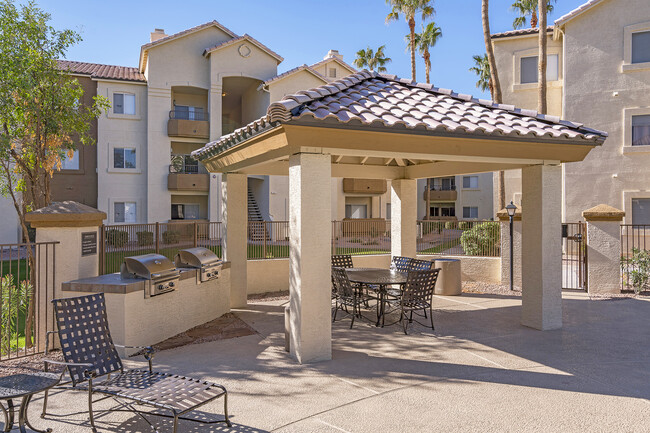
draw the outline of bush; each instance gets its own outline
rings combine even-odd
[[[448,230],[455,229],[456,229],[456,222],[452,221],[448,221],[444,224],[444,228]]]
[[[461,230],[466,230],[471,229],[472,223],[468,221],[460,221],[458,224],[458,228]]]
[[[129,237],[128,232],[124,230],[114,229],[109,229],[106,233],[106,240],[109,245],[116,247],[123,247],[128,241]]]
[[[471,255],[475,256],[482,255],[492,255],[489,253],[497,252],[500,241],[500,227],[498,222],[486,222],[484,223],[476,224],[471,229],[464,231],[460,238],[461,244],[466,255]]]
[[[175,244],[179,242],[180,240],[180,234],[178,231],[172,230],[168,230],[162,234],[162,237],[163,243],[168,244]]]
[[[646,289],[650,281],[650,252],[646,250],[641,250],[633,247],[632,255],[629,259],[623,258],[621,260],[621,265],[627,267],[628,273],[628,284],[631,284],[634,290],[637,294]]]
[[[136,232],[136,234],[138,242],[138,246],[146,246],[153,245],[154,241],[154,233],[150,231],[138,231],[140,232]]]
[[[424,221],[423,224],[423,235],[426,235],[433,232],[440,234],[445,225],[445,223],[440,221]]]

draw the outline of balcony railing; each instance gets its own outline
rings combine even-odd
[[[169,118],[172,119],[188,120],[197,121],[209,121],[209,112],[202,110],[197,110],[191,111],[179,109],[174,109],[169,112]]]
[[[195,174],[206,174],[208,173],[204,166],[194,159],[189,155],[172,155],[171,162],[169,166],[169,172],[172,173]]]

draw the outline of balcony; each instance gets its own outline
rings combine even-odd
[[[200,164],[188,155],[172,155],[172,162],[169,167],[168,182],[168,190],[173,191],[184,191],[205,192],[209,192],[209,175],[206,169]]]
[[[452,202],[457,200],[457,192],[454,187],[454,189],[432,189],[428,191],[425,189],[423,196],[424,200],[427,200],[427,193],[430,201],[441,201],[443,202],[448,201]]]
[[[169,117],[167,129],[168,136],[173,137],[183,137],[192,138],[209,139],[209,117],[208,113],[202,110],[200,111],[194,111],[180,110],[176,109],[169,112]]]
[[[343,178],[343,189],[344,193],[371,194],[384,194],[387,190],[387,181],[383,179],[365,179]]]

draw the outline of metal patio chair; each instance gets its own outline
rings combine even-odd
[[[352,318],[350,328],[352,328],[356,317],[361,317],[361,306],[367,303],[371,298],[358,288],[354,287],[350,281],[344,268],[336,267],[332,267],[332,280],[336,290],[335,305],[332,315],[332,322],[336,321],[336,317],[339,310],[351,316]]]
[[[428,270],[432,268],[433,264],[433,262],[426,260],[415,259],[411,259],[407,266],[407,271],[411,271]]]
[[[435,330],[433,321],[432,300],[436,282],[441,268],[408,272],[407,282],[399,300],[400,320],[402,322],[404,333],[407,335],[408,325],[414,321],[413,315],[427,318],[427,310],[429,310],[429,317],[432,330]],[[416,320],[415,321],[423,326],[428,326]],[[424,314],[419,314],[420,310]]]
[[[352,257],[351,255],[332,255],[331,258],[331,266],[333,267],[348,268],[352,268],[354,267]]]
[[[409,264],[412,259],[408,257],[398,256],[393,256],[392,261],[395,266],[397,271],[400,272],[407,272]]]
[[[153,425],[142,415],[151,415],[173,418],[173,432],[177,433],[179,419],[208,424],[224,422],[231,428],[227,408],[227,391],[223,386],[205,381],[171,374],[152,371],[152,362],[154,351],[151,347],[122,346],[114,344],[109,331],[104,294],[100,293],[86,296],[53,300],[57,326],[64,362],[45,360],[47,372],[48,365],[61,365],[65,367],[62,376],[67,372],[70,377],[69,386],[63,389],[74,389],[88,391],[89,417],[92,431],[97,433],[93,410],[93,403],[108,398],[114,398],[122,406],[108,411],[130,411],[138,414],[154,429]],[[147,370],[125,370],[115,347],[123,347],[131,349],[142,349],[149,366]],[[224,400],[224,419],[210,421],[202,419],[184,417],[185,415],[222,396]],[[45,393],[42,417],[46,416],[48,393]],[[151,407],[154,411],[141,411],[132,405]],[[101,394],[104,396],[93,401],[94,394]]]

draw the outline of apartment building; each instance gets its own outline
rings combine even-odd
[[[548,114],[579,121],[608,132],[610,136],[603,146],[593,150],[583,162],[563,164],[563,219],[568,222],[580,220],[582,211],[602,202],[626,211],[625,223],[650,224],[650,110],[650,3],[646,0],[592,0],[556,20],[554,24],[546,29],[548,40]],[[537,53],[538,29],[524,29],[491,35],[505,103],[535,110],[537,103]],[[521,202],[521,171],[512,171],[506,174],[506,199]]]
[[[434,178],[427,180],[418,180],[418,186],[424,188],[418,202],[418,214],[422,219],[465,220],[476,219],[487,220],[494,217],[493,206],[493,173],[480,173],[468,175]]]
[[[209,173],[189,156],[192,151],[264,115],[269,104],[297,91],[316,87],[357,72],[337,50],[330,50],[322,61],[309,65],[305,64],[278,75],[278,65],[284,60],[280,55],[248,34],[238,35],[215,20],[168,36],[163,29],[155,29],[141,49],[136,68],[62,60],[59,66],[81,82],[85,90],[84,102],[89,103],[95,94],[108,98],[112,106],[92,124],[96,146],[81,146],[54,176],[52,197],[53,201],[74,200],[99,208],[107,213],[107,224],[144,223],[189,220],[219,221],[221,217],[221,175]],[[332,218],[390,218],[390,185],[386,180],[332,179]],[[248,185],[249,218],[253,220],[288,220],[288,178],[283,176],[249,176]],[[13,221],[0,232],[3,242],[15,242],[18,238],[17,222]],[[491,189],[476,187],[475,179],[466,191],[467,197],[483,193],[479,201],[492,199]],[[491,206],[470,204],[455,210],[460,217],[466,206],[472,218]],[[419,197],[420,218],[427,216],[425,195],[426,181],[421,181]],[[0,215],[16,218],[9,202],[0,204]]]

